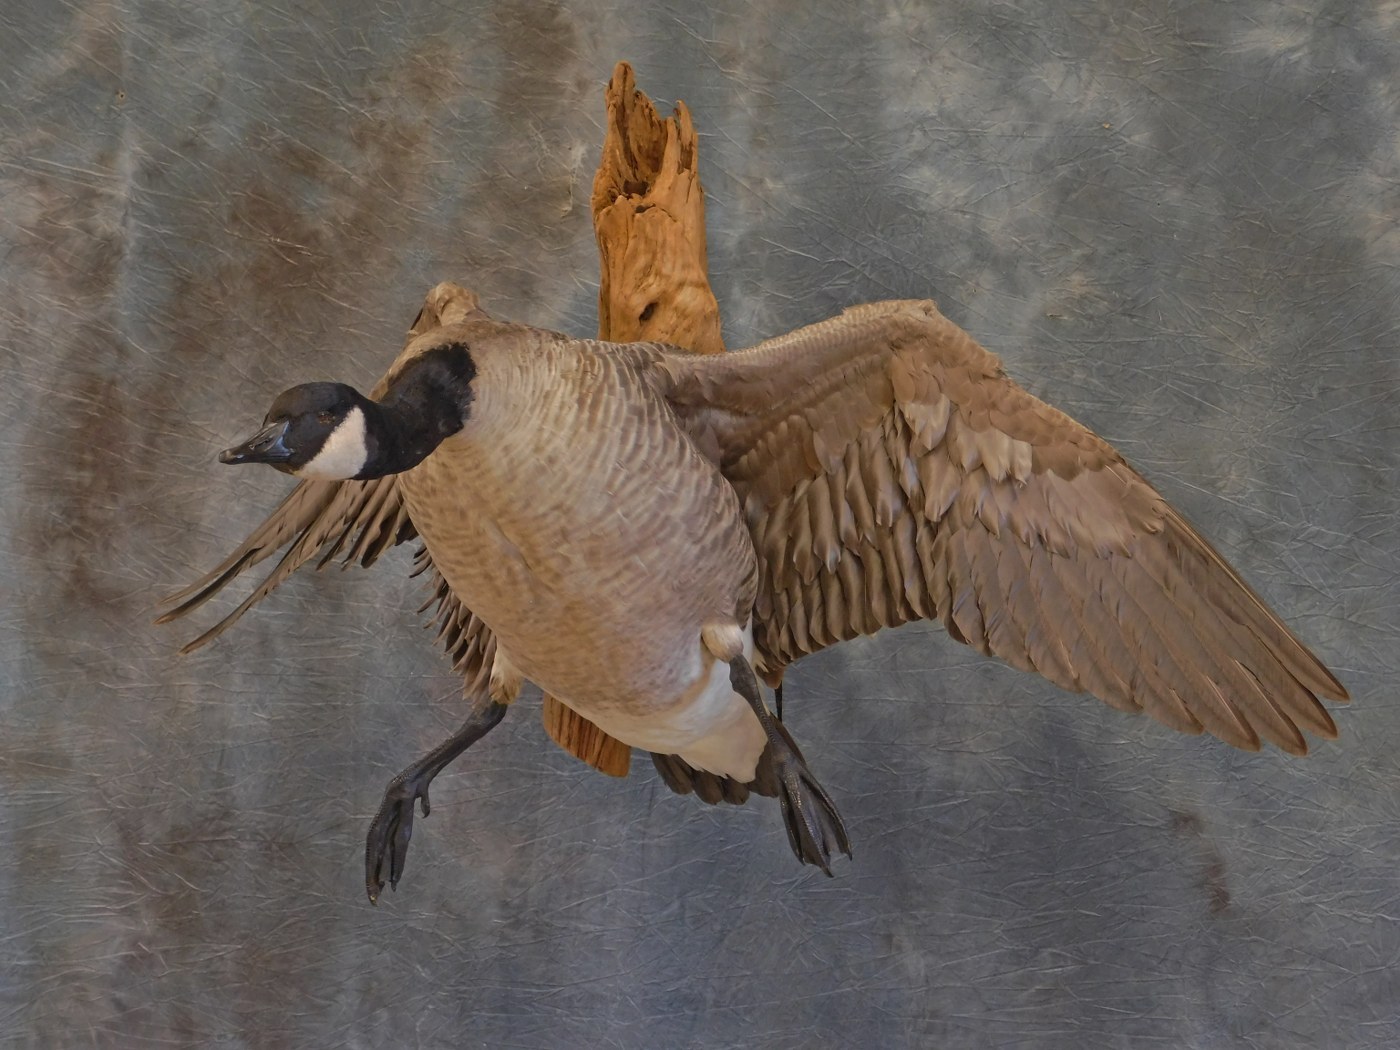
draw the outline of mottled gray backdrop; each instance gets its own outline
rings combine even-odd
[[[1400,7],[1394,2],[1107,3],[1096,0],[718,3],[173,0],[5,0],[0,7],[0,515],[0,660],[0,1042],[20,1047],[1123,1047],[1390,1048],[1400,1043],[1400,707],[1395,700],[1400,440]],[[598,273],[587,207],[608,72],[624,57],[659,101],[687,100],[700,130],[712,269],[730,343],[737,346],[874,298],[928,296],[1000,354],[1020,381],[1106,435],[1200,525],[1354,691],[1339,740],[1301,761],[1180,736],[979,658],[931,629],[910,628],[812,658],[789,675],[788,720],[844,812],[857,852],[830,880],[794,862],[772,802],[718,811],[668,793],[641,759],[627,781],[598,777],[545,741],[535,695],[436,784],[399,892],[372,909],[362,893],[362,835],[388,778],[460,721],[458,687],[414,612],[421,596],[405,549],[372,570],[298,578],[213,648],[177,656],[198,625],[150,626],[155,599],[213,563],[277,502],[289,483],[269,471],[223,470],[212,459],[290,382],[334,376],[369,384],[392,357],[428,286],[445,278],[474,286],[498,316],[591,333]]]

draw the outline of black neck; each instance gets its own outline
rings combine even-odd
[[[364,406],[369,457],[366,469],[357,477],[365,479],[406,471],[424,460],[442,441],[461,430],[468,417],[476,368],[466,344],[453,343],[430,350],[406,363],[390,380],[388,390],[379,402],[367,401]]]

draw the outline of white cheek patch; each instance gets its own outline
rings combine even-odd
[[[331,433],[319,453],[305,465],[294,472],[297,477],[315,480],[342,480],[352,478],[363,470],[368,460],[365,419],[363,411],[356,406]]]

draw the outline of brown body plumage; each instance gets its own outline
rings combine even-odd
[[[689,734],[707,735],[707,727],[687,710],[717,658],[700,643],[706,625],[746,625],[754,599],[757,562],[732,489],[680,429],[657,389],[659,351],[580,342],[533,332],[498,339],[490,321],[477,321],[439,329],[431,338],[470,344],[478,370],[471,416],[465,428],[419,466],[400,476],[406,507],[438,571],[458,597],[490,626],[496,638],[497,680],[506,681],[517,671],[621,740],[653,750],[686,755]],[[750,780],[764,739],[746,705],[734,705],[750,744],[736,749],[733,769],[714,769]],[[680,550],[656,541],[664,535],[684,539]]]
[[[180,597],[179,616],[282,545],[292,546],[270,578],[232,615],[191,645],[215,636],[304,562],[339,554],[368,563],[389,545],[421,535],[445,641],[474,694],[513,699],[522,678],[534,682],[619,739],[741,783],[753,777],[765,742],[756,717],[720,670],[741,648],[771,685],[792,661],[838,641],[917,619],[938,619],[957,640],[1125,710],[1142,711],[1186,733],[1207,731],[1238,747],[1307,751],[1304,731],[1331,738],[1337,730],[1318,698],[1346,699],[1346,691],[1203,539],[1105,441],[1012,383],[996,359],[926,302],[879,302],[740,352],[704,358],[654,344],[610,345],[492,321],[463,290],[444,284],[431,294],[408,345],[375,393],[380,398],[414,357],[445,344],[469,346],[477,370],[467,422],[415,468],[370,481],[304,482],[226,562]]]

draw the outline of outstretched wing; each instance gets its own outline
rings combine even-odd
[[[173,606],[155,621],[164,624],[189,613],[220,592],[243,573],[286,548],[275,567],[235,610],[181,649],[189,653],[222,634],[298,569],[315,560],[319,569],[339,557],[344,567],[357,562],[367,568],[388,548],[419,536],[408,514],[396,475],[365,481],[301,481],[265,521],[211,572],[165,601]],[[466,676],[468,693],[485,690],[496,644],[490,630],[458,600],[421,546],[415,559],[415,574],[429,573],[431,596],[420,612],[437,605],[428,626],[434,626],[456,669]],[[479,309],[473,293],[445,282],[432,289],[410,330],[409,341],[439,325],[458,322]],[[382,379],[371,396],[382,397],[386,383]]]
[[[1088,691],[1121,710],[1142,711],[1186,733],[1209,732],[1238,747],[1257,750],[1261,737],[1294,754],[1307,751],[1302,729],[1333,739],[1337,729],[1318,697],[1347,700],[1347,692],[1207,542],[1105,441],[1007,379],[998,360],[925,301],[875,303],[744,351],[722,356],[669,357],[664,364],[669,399],[701,447],[710,451],[741,497],[760,560],[754,638],[771,677],[797,658],[838,641],[917,619],[939,619],[955,639],[1074,691]]]

